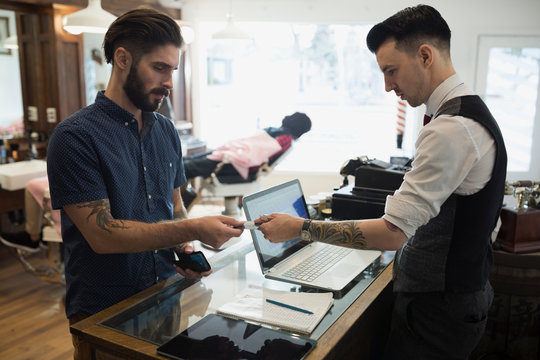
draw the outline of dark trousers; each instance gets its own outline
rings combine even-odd
[[[470,293],[435,292],[425,293],[396,293],[390,334],[383,359],[412,359],[416,360],[427,359],[467,359],[478,343],[484,332],[489,308],[493,299],[493,289],[488,282],[483,290]]]

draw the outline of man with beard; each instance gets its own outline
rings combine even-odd
[[[66,312],[71,324],[100,311],[178,272],[184,276],[192,278],[207,276],[210,272],[200,273],[173,267],[174,252],[193,252],[191,241],[196,239],[218,249],[228,238],[240,236],[243,230],[231,228],[243,223],[221,215],[187,220],[179,189],[185,180],[180,140],[177,132],[170,120],[155,112],[172,88],[172,75],[179,65],[179,52],[182,45],[182,38],[177,23],[168,16],[151,9],[136,9],[126,13],[115,20],[106,33],[103,46],[107,62],[112,64],[112,74],[106,89],[97,95],[95,103],[77,112],[58,124],[49,142],[48,155],[48,174],[53,208],[61,209],[61,216],[66,282]],[[73,338],[76,352],[79,345]]]

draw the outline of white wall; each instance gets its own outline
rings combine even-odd
[[[462,78],[470,87],[474,88],[478,38],[479,34],[519,34],[540,35],[540,0],[482,0],[478,1],[464,0],[439,0],[422,2],[436,7],[448,23],[452,31],[452,55],[455,68]],[[232,0],[232,11],[235,21],[259,21],[341,23],[358,24],[380,22],[405,7],[417,5],[419,2],[392,0],[382,2],[353,0]],[[197,24],[201,21],[224,21],[229,9],[230,2],[225,0],[185,0],[182,10],[183,19],[193,27],[197,37]],[[333,175],[316,173],[302,174],[281,173],[277,170],[265,180],[265,186],[280,182],[293,177],[299,177],[307,195],[323,191],[330,191],[342,181],[338,174]],[[198,82],[200,75],[198,71],[198,62],[194,57],[193,62],[194,116],[196,123],[199,115]],[[197,56],[198,50],[196,37],[192,47],[192,55]]]

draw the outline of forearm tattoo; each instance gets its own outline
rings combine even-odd
[[[96,222],[99,227],[104,230],[110,233],[112,228],[124,229],[128,229],[129,227],[125,225],[123,220],[118,220],[113,218],[110,212],[110,202],[105,199],[89,202],[78,205],[78,208],[91,208],[91,213],[87,216],[87,221],[90,221],[90,218],[94,215],[96,215]]]
[[[320,221],[315,222],[311,222],[309,229],[313,240],[338,245],[354,248],[365,249],[366,247],[366,239],[363,233],[353,221],[332,222]]]

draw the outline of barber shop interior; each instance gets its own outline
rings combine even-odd
[[[540,1],[373,1],[357,0],[1,0],[0,15],[0,359],[21,360],[118,359],[399,359],[540,360],[540,21]]]

